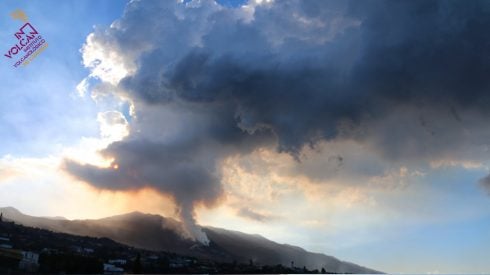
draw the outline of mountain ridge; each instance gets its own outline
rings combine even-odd
[[[288,267],[293,261],[296,266],[320,269],[324,268],[337,273],[380,273],[380,272],[351,263],[342,261],[322,253],[314,253],[297,246],[286,244],[281,244],[270,240],[258,234],[251,234],[214,227],[202,227],[211,242],[209,247],[183,237],[180,233],[183,229],[182,224],[174,219],[165,217],[160,215],[143,213],[138,211],[97,219],[79,219],[73,220],[38,217],[27,215],[12,207],[0,208],[5,218],[27,226],[37,227],[54,231],[76,235],[95,237],[105,237],[130,246],[157,251],[165,251],[217,261],[230,262],[236,261],[241,262],[252,262],[262,264],[281,264]]]

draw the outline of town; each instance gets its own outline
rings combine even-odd
[[[304,267],[295,267],[292,261],[290,268],[281,265],[271,266],[261,265],[250,260],[246,263],[228,262],[219,262],[180,255],[163,251],[158,252],[135,248],[121,244],[107,238],[98,238],[70,235],[37,228],[27,227],[4,219],[0,213],[0,273],[72,273],[85,274],[89,273],[106,274],[143,273],[233,273],[237,274],[250,273],[329,273],[324,270],[309,270]]]

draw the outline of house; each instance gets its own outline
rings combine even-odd
[[[41,253],[50,254],[55,254],[59,253],[59,250],[57,249],[47,248],[43,248],[41,251]]]
[[[159,259],[159,256],[155,255],[151,255],[146,258],[149,260],[155,261]]]
[[[70,248],[71,251],[76,253],[80,253],[79,254],[83,252],[83,248],[79,246],[75,245],[72,245]]]
[[[12,249],[13,247],[11,243],[10,242],[10,238],[2,236],[0,238],[0,248],[8,249]]]
[[[22,270],[29,272],[36,272],[39,267],[39,254],[37,253],[32,252],[28,251],[22,251],[21,254],[22,254],[22,258],[20,262],[19,263],[19,269]]]
[[[122,274],[124,273],[124,269],[116,266],[112,264],[104,263],[104,274]]]
[[[190,266],[192,264],[192,260],[184,258],[178,257],[175,258],[170,260],[169,267],[174,268],[181,268]]]
[[[122,259],[112,259],[108,261],[109,264],[118,265],[124,265],[128,262],[126,260]]]

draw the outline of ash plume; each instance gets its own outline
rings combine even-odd
[[[220,166],[223,159],[236,154],[247,154],[261,147],[274,147],[299,159],[301,149],[323,140],[350,139],[369,144],[388,160],[427,160],[440,157],[484,156],[478,148],[490,135],[484,126],[488,112],[490,82],[488,78],[490,45],[490,4],[486,1],[311,1],[250,2],[246,7],[226,8],[212,1],[171,2],[167,1],[130,1],[122,17],[107,28],[97,30],[89,36],[82,51],[85,65],[91,69],[91,76],[117,87],[113,93],[131,102],[134,112],[130,125],[130,134],[123,140],[114,143],[100,153],[115,160],[119,169],[109,169],[67,161],[65,170],[99,188],[121,190],[151,187],[173,196],[180,209],[180,216],[193,238],[205,243],[207,239],[195,224],[194,209],[199,204],[210,206],[218,203],[222,193]],[[464,135],[463,129],[475,133],[469,137]],[[465,125],[466,117],[472,117],[472,123]]]

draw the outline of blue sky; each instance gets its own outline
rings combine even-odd
[[[420,207],[421,211],[425,211],[434,215],[434,219],[442,218],[443,221],[431,222],[430,220],[422,223],[412,224],[408,222],[393,230],[398,232],[393,235],[392,229],[384,232],[383,228],[379,228],[382,238],[378,241],[361,245],[355,249],[339,250],[335,255],[355,258],[359,261],[365,263],[372,262],[378,265],[387,265],[386,269],[395,272],[406,270],[413,272],[419,272],[423,270],[442,273],[478,273],[488,271],[488,249],[487,244],[490,239],[490,217],[488,197],[473,183],[481,177],[481,173],[465,171],[461,169],[441,169],[440,171],[436,171],[420,184],[431,190],[432,198],[423,198],[428,200],[425,205]],[[420,203],[416,198],[414,204]]]
[[[378,50],[378,44],[361,45],[358,39],[367,39],[365,33],[356,37],[355,30],[361,25],[357,19],[339,18],[328,22],[341,30],[323,30],[320,34],[287,21],[267,3],[257,4],[255,21],[261,31],[238,22],[236,29],[226,30],[225,22],[237,14],[230,13],[208,30],[196,27],[201,17],[191,13],[192,25],[172,23],[148,29],[159,34],[138,46],[149,48],[140,52],[127,42],[137,35],[137,20],[154,20],[137,16],[149,11],[135,5],[135,15],[122,16],[127,1],[16,1],[0,1],[0,49],[5,52],[15,43],[14,32],[21,24],[8,16],[13,10],[22,9],[50,46],[25,68],[14,68],[3,55],[0,70],[2,85],[0,100],[0,204],[15,207],[29,214],[75,218],[96,218],[137,210],[175,216],[175,204],[168,196],[178,197],[178,190],[157,184],[137,185],[135,193],[112,185],[111,178],[89,178],[90,172],[108,168],[124,172],[128,163],[135,167],[146,158],[124,159],[124,154],[113,148],[108,151],[114,159],[101,158],[97,152],[113,142],[123,140],[122,146],[133,149],[131,142],[146,141],[174,145],[173,140],[214,139],[210,131],[226,132],[217,138],[232,139],[236,133],[215,123],[214,110],[207,112],[197,109],[183,110],[184,105],[146,102],[148,96],[140,86],[169,72],[179,76],[178,65],[196,47],[185,46],[200,31],[208,31],[197,45],[221,58],[209,63],[208,71],[226,75],[227,70],[213,70],[218,61],[232,55],[244,68],[241,77],[256,65],[260,73],[273,64],[277,75],[303,62],[315,69],[315,60],[336,65],[343,70],[359,65],[358,71],[364,72],[362,64],[373,57],[365,56],[349,63],[359,55],[349,53],[362,46],[365,52]],[[193,197],[197,221],[204,224],[261,234],[278,242],[297,245],[386,272],[403,273],[478,273],[490,271],[490,196],[478,181],[488,174],[489,164],[486,152],[486,115],[478,106],[462,107],[459,114],[467,124],[463,126],[447,118],[444,107],[428,104],[428,107],[403,106],[366,120],[360,129],[368,137],[322,138],[318,152],[301,143],[303,162],[296,162],[293,151],[298,132],[308,132],[306,128],[281,127],[304,116],[291,110],[292,116],[268,117],[264,121],[275,125],[277,141],[272,146],[267,139],[250,144],[266,144],[250,152],[235,144],[219,147],[214,143],[185,143],[189,148],[213,148],[213,154],[195,153],[192,168],[214,161],[223,168],[220,187],[228,196],[220,205],[218,197]],[[81,50],[89,34],[95,32],[93,53],[104,50],[101,45],[112,45],[120,63],[132,78],[123,83],[107,83],[103,75],[88,77],[96,69],[84,67],[82,60],[90,52]],[[241,115],[240,128],[247,133],[267,129],[259,115],[273,113],[277,108],[268,106],[266,112],[250,107],[233,111],[233,119]],[[95,103],[89,95],[79,96],[76,87],[86,77],[90,83],[89,91],[101,83],[114,90],[120,89],[107,99]],[[319,11],[306,7],[293,17],[310,26],[327,26],[301,13],[322,17]],[[344,102],[353,98],[328,97],[342,107],[339,112],[354,113]],[[315,112],[316,100],[307,105],[297,104],[297,112]],[[227,9],[239,9],[245,1],[221,1]],[[246,43],[229,39],[234,32],[251,37]],[[328,44],[327,53],[336,55],[324,60],[316,57],[323,54],[322,42]],[[434,140],[426,128],[432,126],[444,134]],[[250,99],[247,103],[276,102],[277,93],[260,102]],[[115,29],[108,26],[118,18],[126,28]],[[203,14],[220,14],[211,6],[203,6]],[[288,99],[299,100],[296,94],[289,99],[286,95],[278,106],[287,106]],[[243,8],[242,21],[249,22],[250,11]],[[195,94],[183,92],[183,101],[197,98]],[[158,158],[156,168],[172,166]],[[321,113],[327,122],[335,111]],[[402,142],[407,145],[407,151],[394,149]],[[65,169],[64,160],[73,158],[75,162]],[[305,116],[305,123],[317,123],[315,118]],[[312,76],[308,85],[323,82]],[[219,109],[219,117],[225,119],[227,110]],[[393,35],[393,45],[404,40]],[[376,63],[379,74],[386,67]],[[266,19],[278,17],[277,25]],[[202,88],[211,95],[206,89],[209,82],[203,81]],[[290,138],[281,139],[281,133],[288,133]],[[342,5],[332,5],[330,9],[342,9]],[[363,77],[375,79],[368,71]],[[238,213],[256,213],[247,217]],[[172,169],[169,178],[177,177]],[[128,111],[131,104],[136,113]],[[148,179],[160,178],[151,174]]]
[[[87,70],[82,66],[79,51],[87,35],[93,30],[94,26],[109,24],[123,13],[125,1],[115,1],[99,3],[94,8],[96,1],[85,1],[81,2],[69,1],[65,2],[49,1],[34,4],[30,1],[2,1],[0,5],[2,12],[0,23],[2,30],[0,36],[2,49],[6,51],[16,42],[13,33],[20,22],[10,19],[10,13],[17,9],[24,10],[33,24],[38,27],[41,34],[45,37],[49,44],[48,48],[39,59],[21,70],[12,70],[8,62],[1,62],[1,72],[4,83],[0,97],[3,107],[0,111],[2,116],[0,123],[3,145],[0,149],[0,155],[8,154],[26,156],[40,156],[55,152],[62,146],[72,144],[81,136],[97,135],[98,127],[94,120],[97,114],[97,107],[91,102],[77,97],[75,87],[87,74]]]

